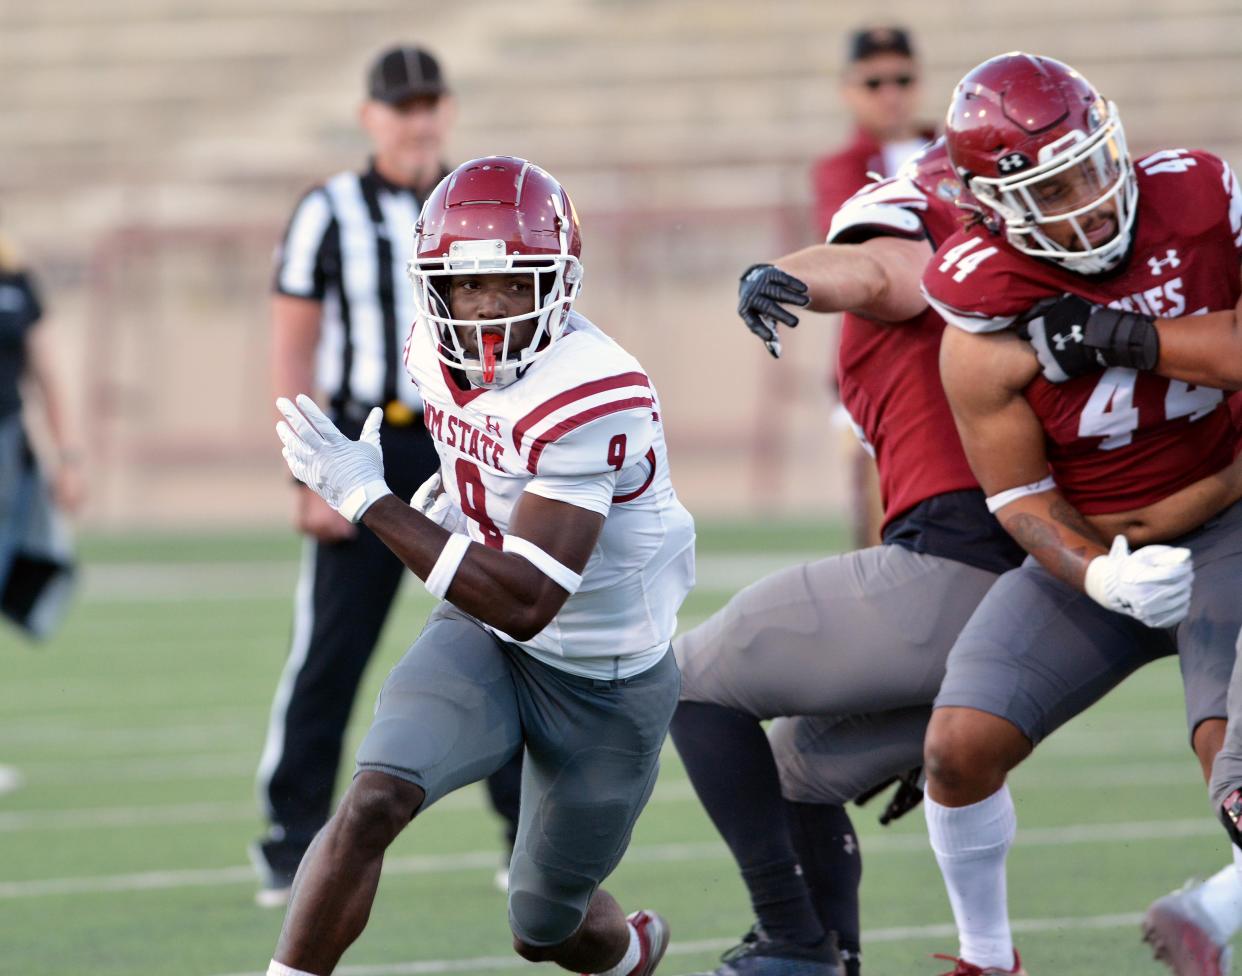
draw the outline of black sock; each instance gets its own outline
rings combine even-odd
[[[846,976],[858,976],[860,969],[860,917],[858,892],[862,874],[862,861],[856,835],[848,813],[842,805],[785,802],[792,838],[810,890],[814,907],[824,929],[836,931]]]
[[[757,719],[736,710],[712,704],[681,701],[670,726],[672,738],[699,798],[735,858],[749,891],[756,916],[769,936],[807,944],[818,943],[824,935],[811,903],[810,893],[798,867],[781,794],[777,770],[766,735]]]

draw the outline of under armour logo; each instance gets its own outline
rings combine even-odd
[[[1029,165],[1029,160],[1021,153],[1015,152],[1002,157],[998,162],[998,167],[1002,173],[1006,173],[1025,168]]]
[[[1082,343],[1084,339],[1082,327],[1078,325],[1073,325],[1068,335],[1060,333],[1055,334],[1053,338],[1057,351],[1064,351],[1070,343]]]
[[[501,434],[501,429],[499,421],[491,415],[485,415],[485,423],[487,431],[499,437]]]
[[[1149,257],[1148,262],[1150,268],[1153,275],[1157,276],[1161,275],[1165,267],[1174,268],[1179,267],[1181,263],[1176,250],[1172,249],[1166,249],[1166,258],[1162,259],[1153,256]]]
[[[846,854],[851,855],[858,849],[854,835],[848,833],[843,835],[843,849]]]

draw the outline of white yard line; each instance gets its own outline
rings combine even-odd
[[[436,974],[481,972],[532,969],[537,965],[528,963],[516,956],[489,956],[455,960],[436,960],[383,964],[341,966],[335,971],[341,976],[432,976]],[[1016,919],[1011,922],[1013,932],[1025,934],[1070,930],[1089,930],[1137,927],[1143,918],[1139,912],[1095,916]],[[873,929],[865,932],[865,940],[869,943],[954,939],[957,930],[950,923]],[[674,935],[665,957],[685,956],[721,951],[736,944],[736,937],[688,941],[678,941]],[[243,973],[221,974],[221,976],[264,976],[258,970]]]
[[[159,826],[181,824],[199,824],[253,820],[259,818],[255,804],[196,803],[198,804],[162,805],[139,807],[108,807],[67,810],[33,810],[0,812],[0,833],[10,833],[28,830],[98,829],[112,827]]]
[[[24,777],[20,770],[14,766],[4,765],[0,765],[0,795],[11,793],[21,788],[25,781]]]
[[[73,809],[38,809],[0,812],[0,833],[55,830],[138,827],[256,821],[259,812],[253,803],[199,803],[88,807]],[[1174,763],[1103,765],[1070,771],[1034,770],[1016,777],[1014,789],[1019,802],[1025,793],[1050,789],[1065,792],[1123,786],[1182,787],[1194,788],[1200,784],[1199,773],[1190,760]],[[698,802],[689,780],[669,778],[660,782],[650,802],[654,806]],[[488,808],[481,789],[461,790],[440,801],[434,810],[482,810]],[[190,777],[215,776],[222,768],[242,770],[242,761],[227,764],[211,762],[199,770],[181,770]],[[164,763],[145,762],[139,769],[151,780],[167,768]],[[20,782],[21,772],[11,767],[0,767],[0,787],[6,771]],[[253,773],[253,757],[248,758],[243,770],[247,776]],[[100,779],[116,783],[120,778],[111,774]],[[35,782],[46,783],[50,780],[40,775]],[[67,775],[62,782],[80,781]]]
[[[126,874],[0,882],[0,899],[18,899],[54,895],[69,895],[208,887],[254,882],[253,870],[247,866],[208,869],[155,871]],[[1017,847],[1065,846],[1087,843],[1127,843],[1201,837],[1221,837],[1222,853],[1225,846],[1220,825],[1207,817],[1190,819],[1069,825],[1018,830]],[[383,868],[388,875],[453,873],[496,868],[495,850],[390,858]],[[626,863],[673,863],[727,859],[729,853],[720,841],[635,846],[626,853]],[[920,833],[867,837],[867,854],[922,852],[928,850],[925,836]]]
[[[296,561],[267,561],[150,564],[146,563],[115,563],[87,565],[83,568],[82,600],[87,603],[178,602],[201,600],[248,600],[292,597],[297,571]],[[699,589],[735,590],[780,569],[821,558],[827,554],[816,552],[780,552],[771,554],[700,555],[697,561],[697,585]]]
[[[104,757],[111,755],[121,756],[148,753],[191,752],[209,746],[252,744],[261,734],[261,726],[254,721],[260,713],[256,709],[239,718],[213,725],[156,725],[110,728],[93,728],[81,725],[59,728],[33,722],[28,725],[13,725],[0,730],[0,740],[10,752],[20,745],[32,745],[43,750],[53,746],[66,746],[65,753],[77,756]]]
[[[1018,772],[1014,777],[1015,789],[1139,785],[1168,785],[1199,782],[1197,764],[1183,742],[1153,735],[1151,741],[1136,741],[1133,736],[1122,735],[1076,739],[1057,751],[1058,756],[1072,756],[1075,763],[1057,768],[1040,766]],[[181,755],[139,756],[125,759],[102,757],[87,752],[75,759],[39,759],[21,764],[22,776],[29,786],[100,782],[175,782],[208,778],[253,777],[258,761],[258,739],[245,751],[190,753]],[[1120,762],[1091,763],[1091,759],[1123,759],[1143,754],[1152,758],[1150,763]],[[1051,747],[1045,747],[1041,755],[1053,753]]]
[[[172,563],[165,564],[137,563],[88,564],[83,567],[81,597],[84,603],[124,603],[135,602],[160,603],[202,600],[246,600],[291,597],[297,570],[296,562],[282,560],[265,562]]]
[[[188,755],[179,757],[102,761],[86,759],[74,761],[40,761],[23,764],[26,780],[30,786],[102,783],[177,782],[191,780],[252,777],[258,760],[257,751],[245,753]]]

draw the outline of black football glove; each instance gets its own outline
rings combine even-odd
[[[806,283],[770,264],[754,264],[743,273],[740,280],[738,314],[750,330],[763,341],[770,354],[775,358],[779,358],[781,351],[777,330],[778,322],[790,327],[797,326],[799,318],[780,303],[804,307],[810,302]]]
[[[1046,380],[1056,383],[1114,366],[1143,370],[1154,369],[1159,357],[1159,337],[1152,317],[1096,305],[1076,295],[1066,294],[1039,303],[1019,319],[1019,336],[1032,343]]]
[[[1232,842],[1236,846],[1242,849],[1242,831],[1239,826],[1242,821],[1242,790],[1235,789],[1227,797],[1218,810],[1218,814],[1224,824]]]
[[[887,780],[858,796],[855,800],[856,805],[861,806],[896,782],[897,788],[881,813],[879,818],[879,822],[883,827],[900,818],[914,809],[921,803],[924,797],[922,786],[922,766]]]

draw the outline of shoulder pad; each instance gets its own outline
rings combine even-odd
[[[513,441],[529,473],[543,475],[587,475],[622,469],[644,457],[651,446],[655,436],[656,400],[647,376],[642,371],[632,371],[587,382],[558,394],[531,410],[513,426]]]
[[[890,235],[919,239],[925,236],[923,224],[916,212],[927,210],[927,198],[921,189],[908,177],[895,177],[865,187],[845,202],[833,217],[827,237],[827,243],[855,243],[873,236]]]

